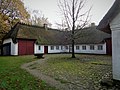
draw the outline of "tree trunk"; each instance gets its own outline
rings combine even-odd
[[[74,6],[74,0],[73,1],[72,11],[73,17],[72,18],[73,22],[72,31],[72,58],[75,58],[74,47],[75,42],[74,41],[74,36],[75,24],[75,20],[74,13],[75,15]]]
[[[72,58],[75,58],[74,47],[74,38],[72,41]]]

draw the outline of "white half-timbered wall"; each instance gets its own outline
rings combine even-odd
[[[44,53],[44,45],[40,45],[34,44],[34,54]],[[40,50],[39,48],[40,46]]]
[[[14,44],[11,38],[7,39],[6,38],[3,42],[3,44],[11,43],[11,55],[18,55],[18,43]]]
[[[86,45],[88,44],[80,45],[75,45],[74,49],[75,51],[75,53],[84,53],[99,54],[106,54],[106,43],[102,44],[96,44]],[[67,45],[48,45],[48,53],[68,53],[72,51],[72,50],[71,46]],[[12,40],[13,39],[7,39],[5,40],[4,40],[3,44],[10,43],[11,43],[11,55],[18,55],[18,43],[14,44]],[[40,45],[34,44],[34,54],[44,53],[44,45]],[[98,50],[98,45],[101,45],[102,46],[102,50]],[[94,46],[94,50],[91,50],[90,47],[91,45]],[[84,51],[82,47],[85,46],[86,48]],[[53,49],[51,49],[52,46]],[[78,47],[80,48],[75,48]]]
[[[94,54],[106,54],[106,43],[102,44],[94,44],[86,45],[88,44],[79,45],[75,45],[74,47],[75,53],[81,53]],[[67,53],[72,52],[72,48],[68,45],[63,46],[65,45],[48,45],[48,53]],[[44,45],[35,45],[35,53],[44,53]],[[102,46],[102,49],[100,50],[99,51],[98,46]],[[94,49],[91,50],[90,47],[91,46],[95,47],[94,48]],[[38,50],[39,46],[41,47],[41,50]],[[83,46],[87,47],[86,48],[84,51]],[[52,46],[52,50],[51,48]],[[77,48],[78,47],[80,48]]]
[[[75,53],[82,53],[95,54],[106,54],[106,43],[102,44],[94,44],[86,45],[88,44],[79,45],[75,45],[74,50],[75,48]],[[99,51],[98,46],[102,46],[102,50],[100,50]],[[95,49],[90,49],[91,46],[95,47],[93,48]],[[86,48],[84,51],[83,47],[87,47]],[[76,48],[79,47],[79,49]]]

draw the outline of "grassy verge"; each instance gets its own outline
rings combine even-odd
[[[36,78],[35,78],[27,72],[26,71],[21,69],[20,66],[25,63],[36,60],[35,58],[34,60],[34,56],[14,56],[16,57],[10,56],[12,57],[0,57],[0,90],[55,90],[55,88],[53,88],[47,85],[46,84],[44,81],[39,80]]]

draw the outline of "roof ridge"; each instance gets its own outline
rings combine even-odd
[[[22,25],[23,25],[31,27],[42,28],[44,28],[44,26],[33,25],[31,24],[20,22],[16,23]],[[50,28],[48,27],[49,30],[56,30],[61,31],[58,29]]]

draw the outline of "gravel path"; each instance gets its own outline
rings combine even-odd
[[[48,84],[53,87],[55,87],[60,90],[70,90],[66,85],[61,83],[58,81],[57,81],[54,79],[41,73],[40,71],[35,69],[31,69],[30,66],[36,64],[36,63],[40,63],[40,64],[44,63],[47,59],[43,59],[39,60],[28,63],[22,65],[21,68],[24,69],[31,74],[36,77],[44,81]]]

